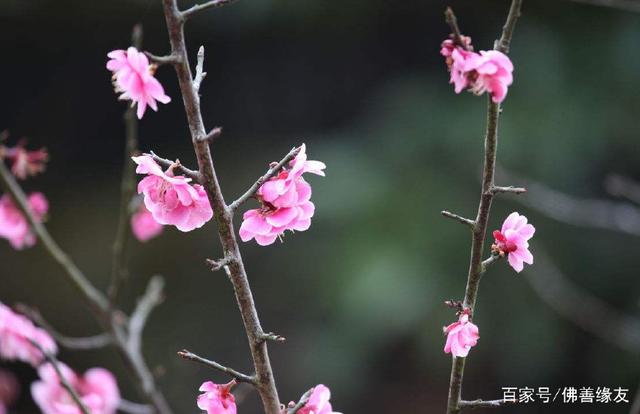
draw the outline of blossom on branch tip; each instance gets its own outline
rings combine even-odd
[[[152,213],[147,208],[144,203],[141,202],[137,210],[131,217],[131,230],[138,241],[145,242],[159,235],[163,230],[163,225],[159,223],[154,219]]]
[[[40,350],[33,345],[31,341],[35,342],[48,353],[53,354],[57,353],[57,347],[55,342],[51,336],[44,330],[34,325],[33,322],[24,316],[14,312],[12,309],[0,302],[0,358],[7,360],[19,360],[30,364],[35,367],[39,365],[43,360],[44,356]]]
[[[513,83],[513,65],[508,56],[501,52],[495,50],[475,52],[454,44],[450,38],[442,43],[440,53],[446,58],[446,62],[450,72],[450,83],[454,85],[455,92],[460,93],[466,88],[478,96],[487,91],[491,96],[494,103],[500,103],[506,98],[508,87]]]
[[[181,231],[186,232],[193,230],[202,226],[214,216],[204,188],[198,184],[191,184],[191,179],[183,176],[174,176],[173,170],[178,164],[174,164],[164,172],[149,154],[131,158],[138,164],[136,173],[148,175],[138,183],[138,194],[144,194],[144,203],[156,222],[163,225],[173,225]]]
[[[529,246],[528,240],[535,234],[535,227],[527,222],[527,218],[514,211],[505,220],[500,231],[496,230],[492,233],[496,242],[492,246],[492,251],[501,255],[508,255],[508,261],[511,267],[517,272],[522,272],[524,265],[523,263],[533,264],[533,256],[528,248]]]
[[[294,231],[303,231],[309,229],[315,210],[315,206],[310,200],[312,192],[311,187],[303,177],[304,172],[324,176],[325,164],[319,161],[307,161],[306,148],[303,144],[295,158],[290,161],[288,168],[284,168],[276,175],[261,185],[256,193],[256,197],[261,204],[261,208],[246,211],[243,216],[243,220],[239,232],[241,239],[246,242],[254,238],[258,244],[263,246],[271,244],[287,230]]]
[[[479,332],[478,327],[469,320],[469,310],[463,310],[459,316],[459,320],[444,328],[444,332],[447,336],[444,351],[446,353],[450,353],[455,357],[466,357],[472,347],[476,345],[479,338]]]
[[[86,371],[83,376],[79,376],[65,364],[57,362],[62,375],[77,392],[80,399],[92,414],[114,414],[120,402],[120,394],[115,377],[110,371],[102,368],[93,368]],[[39,367],[38,372],[40,379],[31,385],[31,393],[34,400],[44,414],[81,414],[81,411],[62,384],[56,370],[49,362]]]
[[[19,179],[23,180],[30,176],[34,176],[44,171],[48,160],[48,154],[45,148],[41,148],[37,150],[30,151],[25,148],[26,140],[21,140],[13,147],[0,146],[0,157],[9,161],[11,161],[11,172]]]
[[[26,247],[30,247],[34,245],[36,241],[36,237],[32,230],[26,218],[18,208],[11,197],[7,193],[0,198],[0,237],[7,239],[15,249],[20,250]],[[42,193],[34,192],[29,195],[27,201],[33,215],[37,222],[41,223],[49,208],[48,201]]]
[[[137,105],[137,116],[140,120],[145,112],[147,106],[149,106],[155,111],[157,111],[157,101],[165,104],[170,102],[171,98],[165,94],[164,89],[160,83],[154,76],[156,66],[149,63],[147,56],[133,47],[130,47],[126,50],[115,50],[108,53],[109,60],[106,65],[107,69],[113,72],[113,80],[115,91],[121,94],[119,99],[126,100],[131,100],[133,104]]]
[[[231,392],[231,388],[236,385],[236,381],[234,380],[226,384],[216,384],[211,381],[207,381],[202,384],[198,390],[204,392],[197,397],[197,405],[200,409],[205,411],[209,414],[236,414],[237,410],[234,396]]]
[[[329,388],[324,385],[320,384],[314,387],[305,405],[297,411],[297,414],[341,414],[333,411],[330,401],[331,393]]]

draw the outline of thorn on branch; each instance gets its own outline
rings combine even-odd
[[[255,376],[250,376],[239,372],[231,368],[222,365],[214,361],[209,360],[201,357],[185,349],[177,353],[181,358],[192,361],[197,362],[215,369],[224,373],[236,379],[237,381],[251,384],[255,386],[258,382]]]
[[[205,141],[209,143],[210,144],[222,134],[222,127],[215,127],[205,136],[198,139],[200,141]]]
[[[268,341],[272,341],[280,343],[282,343],[286,342],[286,338],[283,336],[276,334],[272,332],[264,333],[264,332],[260,334],[260,342]]]
[[[224,258],[217,260],[210,259],[206,259],[206,262],[212,272],[214,272],[220,270],[231,262],[231,258],[229,257],[224,257]]]
[[[192,7],[180,13],[184,22],[189,18],[198,13],[206,10],[212,8],[218,8],[232,3],[236,0],[212,0],[205,3],[192,6]]]
[[[146,51],[143,53],[154,63],[159,66],[164,65],[173,65],[181,63],[181,59],[179,55],[169,54],[171,55],[158,56]]]
[[[442,211],[441,214],[445,217],[453,219],[459,222],[468,226],[473,230],[475,228],[476,224],[475,220],[468,219],[448,211]]]

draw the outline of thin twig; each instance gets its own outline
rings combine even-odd
[[[133,107],[129,106],[123,115],[126,129],[123,168],[122,172],[119,216],[116,234],[112,249],[112,260],[111,277],[108,294],[111,301],[115,302],[121,286],[128,276],[127,259],[126,254],[131,231],[130,224],[130,203],[136,191],[135,164],[130,160],[138,151],[138,121]],[[142,49],[142,26],[139,24],[134,26],[132,33],[132,44],[138,49]]]
[[[191,179],[197,182],[200,182],[200,172],[189,169],[181,164],[175,165],[177,161],[174,161],[160,157],[152,151],[149,154],[157,164],[166,169],[174,165],[174,171],[181,175]]]
[[[180,57],[175,55],[158,56],[153,54],[149,52],[144,52],[145,54],[151,61],[157,65],[165,65],[172,64],[170,65],[179,64],[180,62]]]
[[[262,176],[241,196],[236,200],[229,205],[229,209],[233,212],[242,204],[250,198],[254,196],[262,184],[278,173],[281,169],[299,153],[301,147],[294,147],[285,157],[276,164],[268,169],[268,171]]]
[[[506,186],[494,186],[489,190],[494,194],[503,193],[522,194],[527,192],[527,189],[522,187]]]
[[[204,61],[204,46],[200,46],[197,55],[196,74],[193,81],[193,87],[197,97],[198,95],[201,84],[207,73],[203,71]]]
[[[172,54],[181,57],[181,63],[174,66],[182,95],[192,143],[198,162],[201,182],[207,193],[213,211],[224,256],[230,258],[229,264],[224,267],[232,284],[245,329],[256,375],[256,388],[259,394],[266,414],[280,414],[280,403],[267,348],[267,342],[260,339],[263,332],[233,226],[233,214],[225,202],[213,163],[209,143],[202,139],[207,136],[200,108],[200,103],[194,88],[184,37],[184,23],[187,18],[200,10],[221,5],[223,1],[209,2],[199,6],[195,6],[183,13],[178,9],[177,0],[163,0],[163,7],[171,46]]]
[[[35,340],[29,339],[32,345],[38,349],[42,353],[46,359],[54,369],[59,379],[61,384],[67,391],[70,395],[72,399],[77,406],[83,414],[91,414],[91,413],[80,397],[77,391],[63,374],[60,368],[59,363],[55,356],[45,351],[41,345]]]
[[[178,354],[181,358],[192,361],[198,362],[222,372],[234,378],[238,381],[248,383],[253,385],[257,385],[257,381],[255,376],[252,376],[241,373],[231,368],[222,365],[214,361],[209,360],[199,356],[187,350],[183,350],[178,352]]]
[[[49,333],[54,338],[57,343],[66,348],[76,350],[86,350],[102,348],[113,344],[113,339],[111,335],[106,333],[85,337],[71,337],[64,335],[59,332],[50,324],[46,321],[39,311],[24,304],[17,304],[16,309]]]
[[[129,401],[121,398],[118,405],[118,410],[124,412],[128,414],[154,414],[154,410],[153,407],[147,404],[142,404]]]
[[[489,258],[485,259],[482,263],[482,268],[481,272],[484,273],[490,265],[504,257],[498,254],[492,254]]]
[[[162,303],[164,298],[163,294],[164,280],[161,276],[157,275],[152,277],[147,286],[145,293],[139,300],[129,320],[128,330],[129,336],[129,347],[132,352],[141,353],[142,333],[149,316],[155,307]]]
[[[445,11],[445,19],[446,23],[450,26],[452,32],[454,44],[466,50],[470,49],[468,44],[463,40],[463,36],[461,32],[457,22],[457,18],[451,8],[447,7]]]
[[[473,230],[470,262],[463,306],[473,313],[477,297],[481,277],[483,271],[482,258],[490,210],[494,194],[491,190],[495,185],[495,170],[498,136],[498,125],[500,110],[500,103],[494,103],[488,96],[487,125],[484,149],[485,148],[481,199],[479,203],[477,216],[475,220],[475,225]],[[452,365],[447,406],[447,414],[457,414],[463,409],[460,405],[464,372],[465,358],[452,357]],[[495,49],[507,54],[517,19],[520,15],[522,0],[512,0],[510,8],[501,37],[496,43]]]
[[[506,405],[514,404],[513,402],[504,400],[503,399],[499,400],[485,400],[477,399],[479,400],[467,401],[463,400],[459,402],[459,407],[462,408],[476,409],[479,408],[497,408]]]
[[[299,410],[305,406],[314,390],[314,388],[311,388],[303,394],[299,400],[296,404],[292,406],[287,408],[286,413],[287,414],[296,414]]]
[[[457,221],[468,226],[473,230],[476,224],[475,220],[468,219],[458,215],[445,210],[446,211],[441,211],[441,214],[445,217],[456,220]]]
[[[203,11],[213,8],[218,8],[232,3],[237,0],[212,0],[202,4],[195,5],[188,9],[180,13],[182,17],[182,19],[186,20],[196,14]]]

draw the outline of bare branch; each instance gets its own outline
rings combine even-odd
[[[193,81],[193,87],[195,91],[196,95],[198,94],[201,84],[206,75],[203,68],[204,64],[204,46],[200,46],[197,55],[196,73],[195,77]]]
[[[158,65],[175,65],[181,63],[181,60],[179,56],[173,54],[164,56],[158,56],[154,55],[149,52],[144,52],[149,59],[149,60]]]
[[[255,386],[259,385],[255,376],[250,376],[239,372],[231,368],[222,365],[214,361],[209,360],[199,356],[187,350],[183,350],[178,352],[178,354],[181,358],[192,361],[198,362],[222,372],[236,379],[237,381],[251,384]]]
[[[283,336],[276,334],[272,332],[267,332],[269,333],[262,333],[260,336],[263,342],[264,341],[271,341],[275,342],[282,343],[286,342],[286,338]]]
[[[214,8],[218,8],[232,3],[237,0],[212,0],[205,3],[193,6],[185,11],[181,12],[182,19],[186,20],[190,18],[196,14],[203,11]]]
[[[240,197],[229,205],[230,211],[233,212],[242,204],[250,198],[254,196],[262,184],[278,173],[283,167],[299,153],[301,147],[294,147],[284,158],[274,165],[270,167],[266,173],[262,176]]]
[[[113,344],[113,339],[111,335],[106,333],[85,337],[70,337],[62,334],[53,328],[53,326],[46,321],[39,311],[24,304],[16,304],[16,310],[26,316],[49,333],[55,340],[59,344],[64,347],[69,349],[80,350],[99,349]]]
[[[161,304],[164,298],[163,293],[164,279],[158,275],[151,278],[144,294],[139,300],[129,320],[129,342],[128,346],[133,353],[140,353],[141,348],[142,334],[148,318],[154,308]]]
[[[314,388],[311,388],[303,394],[297,403],[292,405],[287,408],[286,413],[287,414],[296,414],[299,410],[305,406],[313,392]]]
[[[74,402],[83,414],[92,414],[87,407],[81,399],[78,393],[68,380],[63,374],[60,368],[59,363],[55,356],[45,351],[41,345],[35,340],[29,339],[30,343],[35,347],[43,354],[45,358],[51,365],[54,369],[62,385],[67,391],[70,395]]]
[[[501,400],[485,400],[477,399],[479,400],[467,401],[463,400],[459,402],[459,406],[461,409],[464,408],[474,409],[479,408],[497,408],[506,405],[511,405],[515,403],[511,401]]]
[[[482,268],[481,272],[484,273],[490,265],[504,257],[498,254],[492,254],[489,258],[485,259],[482,263]]]
[[[453,37],[453,41],[457,46],[461,47],[465,50],[470,50],[469,45],[463,41],[463,36],[458,25],[456,17],[451,7],[447,7],[445,11],[445,19],[446,23],[450,26],[452,33]]]
[[[192,170],[187,168],[178,162],[179,165],[175,167],[175,171],[184,176],[190,178],[196,182],[200,182],[200,172]],[[173,161],[168,159],[161,158],[152,151],[149,154],[157,164],[166,169],[176,164],[177,161]]]
[[[209,259],[205,259],[207,264],[210,268],[210,270],[214,272],[220,270],[224,267],[228,265],[231,261],[230,257],[226,257],[218,260]]]
[[[206,142],[210,144],[217,138],[222,134],[222,128],[220,127],[215,127],[205,136],[200,139],[201,140]]]
[[[458,215],[445,210],[446,211],[441,211],[441,214],[445,217],[453,219],[459,222],[468,226],[473,230],[475,228],[476,224],[475,220],[468,219]]]
[[[493,186],[490,190],[491,194],[505,193],[522,194],[527,192],[527,189],[522,187],[506,186],[508,187],[502,186]]]
[[[129,401],[121,398],[118,406],[118,410],[124,412],[128,414],[154,414],[154,410],[152,406],[146,404],[142,404]]]

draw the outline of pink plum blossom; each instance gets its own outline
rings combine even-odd
[[[234,395],[230,392],[232,387],[236,385],[235,379],[229,383],[225,384],[217,384],[210,381],[204,382],[198,390],[204,392],[197,397],[197,405],[200,409],[205,411],[209,414],[237,414],[237,409]]]
[[[48,160],[48,154],[46,149],[42,148],[32,151],[30,151],[25,148],[26,140],[22,139],[13,147],[0,146],[0,157],[12,162],[11,169],[12,173],[18,178],[23,180],[30,176],[33,176],[44,171]]]
[[[19,394],[20,390],[20,386],[14,374],[6,370],[0,369],[0,414],[4,414],[7,412],[7,408],[11,406],[16,400]]]
[[[108,370],[101,368],[94,368],[87,370],[81,378],[66,365],[62,363],[58,363],[62,375],[78,393],[80,398],[92,414],[115,414],[120,401],[120,394],[115,377]],[[31,393],[34,400],[44,414],[81,414],[80,410],[67,391],[63,386],[55,369],[49,362],[39,366],[38,372],[40,379],[31,385]]]
[[[454,89],[457,94],[467,88],[477,95],[487,92],[491,94],[493,102],[498,103],[502,102],[506,97],[508,87],[513,83],[513,65],[508,56],[501,52],[493,50],[487,51],[473,52],[470,43],[470,39],[463,37],[468,42],[465,48],[457,45],[449,38],[442,43],[440,53],[446,58],[446,62],[450,72],[450,83],[454,84]]]
[[[33,233],[27,220],[22,213],[17,207],[10,196],[6,194],[0,197],[0,237],[7,239],[14,248],[20,250],[26,247],[30,247],[34,245],[36,241],[36,237]],[[29,194],[27,202],[36,220],[41,222],[48,210],[48,201],[42,193],[37,192]]]
[[[315,210],[315,206],[310,200],[312,192],[311,187],[303,178],[304,172],[324,176],[325,164],[319,161],[308,161],[306,153],[306,146],[303,144],[295,158],[289,162],[289,169],[285,168],[261,186],[256,193],[256,197],[261,204],[261,208],[249,210],[243,214],[243,222],[239,231],[241,239],[246,242],[254,238],[259,245],[270,245],[287,230],[294,231],[303,231],[309,229]]]
[[[181,231],[186,232],[193,230],[202,226],[214,216],[204,188],[198,184],[191,184],[191,179],[183,176],[174,176],[173,171],[175,165],[170,167],[164,172],[149,154],[131,158],[138,164],[136,173],[148,175],[138,183],[138,193],[144,194],[144,204],[157,223],[164,225],[173,225]]]
[[[144,203],[140,203],[138,210],[131,216],[131,230],[138,241],[145,242],[159,235],[163,230],[163,225],[159,223],[154,219],[152,214],[146,207]]]
[[[476,345],[479,338],[479,332],[478,327],[469,320],[469,311],[465,309],[459,316],[458,322],[455,322],[443,329],[447,337],[444,349],[444,353],[450,353],[455,357],[466,357],[472,347]]]
[[[29,363],[34,367],[40,364],[43,360],[44,356],[38,348],[34,347],[31,341],[35,341],[48,353],[53,354],[57,353],[57,347],[54,341],[48,333],[44,330],[35,326],[32,321],[22,315],[16,313],[10,308],[0,302],[0,358],[7,360],[17,360]]]
[[[503,255],[507,254],[509,263],[514,270],[519,273],[523,270],[524,263],[533,264],[533,256],[528,248],[529,246],[528,240],[535,234],[535,227],[527,222],[527,218],[514,211],[505,220],[500,231],[496,230],[493,234],[495,242],[491,249],[496,253]]]
[[[324,385],[320,384],[314,387],[306,403],[302,408],[298,410],[297,414],[341,414],[333,411],[331,403],[329,402],[331,395],[329,388]]]
[[[115,50],[108,53],[109,60],[106,66],[113,74],[114,87],[117,93],[121,93],[120,99],[125,100],[130,100],[137,105],[137,116],[140,120],[145,112],[147,105],[151,107],[154,111],[157,111],[157,101],[167,104],[171,101],[170,97],[166,95],[162,86],[154,76],[156,65],[150,65],[147,56],[133,47],[130,47],[126,50]]]

